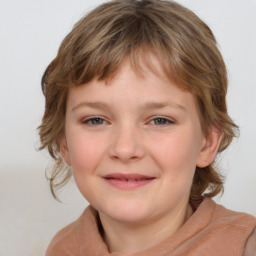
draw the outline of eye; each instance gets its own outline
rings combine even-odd
[[[106,122],[103,118],[99,117],[91,117],[89,118],[88,118],[82,121],[83,124],[87,124],[93,126],[97,126],[105,124]]]
[[[176,123],[171,119],[163,117],[157,117],[153,119],[150,121],[150,124],[162,126],[160,125],[166,125]]]

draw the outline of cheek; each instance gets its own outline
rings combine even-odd
[[[104,154],[105,148],[101,145],[104,145],[102,138],[97,138],[90,136],[79,136],[79,133],[72,133],[75,134],[68,139],[68,144],[70,159],[74,174],[78,173],[90,173],[94,171]]]
[[[152,142],[152,154],[156,162],[160,165],[162,170],[167,171],[171,171],[172,173],[176,172],[181,175],[181,171],[183,172],[193,172],[195,168],[198,154],[199,152],[197,142],[195,137],[190,133],[178,133],[167,136],[161,138],[163,139],[159,138]]]
[[[171,201],[178,203],[180,199],[189,196],[194,174],[196,166],[197,155],[198,153],[198,148],[195,144],[195,139],[193,136],[189,136],[185,134],[175,134],[175,136],[171,136],[162,140],[158,138],[158,142],[154,142],[155,146],[151,154],[162,173],[160,174],[164,177],[162,180],[162,186],[163,197],[167,204]]]

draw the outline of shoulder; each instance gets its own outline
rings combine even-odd
[[[227,209],[220,205],[216,204],[216,207],[214,212],[213,217],[220,226],[225,227],[227,234],[229,234],[229,239],[236,241],[234,245],[240,244],[241,251],[244,256],[256,256],[256,218],[249,214],[241,212],[237,212]],[[225,233],[225,231],[222,232]]]
[[[256,229],[254,229],[254,230],[247,240],[244,252],[244,256],[256,256]]]
[[[54,236],[49,245],[45,256],[60,256],[58,255],[64,256],[68,256],[70,251],[79,253],[79,245],[76,233],[77,220],[62,229]]]
[[[256,218],[253,216],[246,213],[233,211],[228,209],[223,206],[216,203],[210,199],[205,199],[199,207],[198,210],[202,207],[201,213],[203,211],[200,221],[206,215],[205,213],[206,211],[208,217],[206,221],[207,224],[203,230],[208,234],[208,238],[210,245],[215,244],[215,251],[218,247],[222,254],[219,255],[223,255],[223,249],[227,254],[224,255],[243,255],[243,253],[248,253],[243,256],[256,256],[256,254],[248,254],[249,252],[252,253],[255,247],[255,240],[256,234],[252,232],[254,232],[256,225]]]
[[[81,254],[81,247],[85,248],[85,243],[87,246],[88,249],[92,242],[91,236],[95,233],[94,238],[98,232],[97,223],[97,212],[90,206],[88,206],[77,220],[68,225],[59,231],[52,239],[47,249],[45,256],[73,256]]]
[[[256,226],[256,218],[253,216],[249,214],[243,212],[239,212],[228,209],[221,205],[217,204],[214,201],[215,207],[212,217],[212,220],[218,222],[216,223],[222,224],[224,223],[231,226],[232,227],[236,226],[241,228],[242,229],[247,229],[249,233],[247,237],[249,236]]]

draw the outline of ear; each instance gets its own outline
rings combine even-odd
[[[66,163],[67,165],[71,166],[70,155],[69,156],[69,151],[67,143],[65,136],[64,135],[60,141],[60,153],[62,157]]]
[[[198,167],[203,168],[211,164],[214,160],[217,154],[218,150],[222,137],[223,134],[222,133],[218,128],[214,127],[210,130],[210,131],[205,139],[204,139],[202,147],[200,152],[198,158],[196,165]]]

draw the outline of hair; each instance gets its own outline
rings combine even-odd
[[[205,135],[212,129],[218,129],[223,134],[218,153],[227,148],[238,130],[237,125],[232,121],[227,112],[226,102],[227,86],[227,73],[224,61],[218,48],[213,34],[209,27],[191,11],[177,3],[172,1],[150,0],[114,0],[101,5],[82,18],[64,39],[60,46],[57,55],[46,69],[42,79],[42,89],[45,96],[45,112],[39,130],[41,145],[40,149],[47,148],[55,163],[49,177],[52,194],[56,198],[56,190],[66,184],[72,175],[70,169],[66,166],[60,154],[60,141],[65,132],[64,127],[67,98],[70,88],[87,83],[94,79],[103,80],[113,76],[118,72],[121,65],[125,60],[129,60],[132,67],[136,72],[141,73],[141,60],[153,69],[152,64],[147,56],[151,53],[158,59],[162,66],[162,70],[169,80],[182,89],[189,92],[194,96],[199,112],[202,129]],[[214,166],[215,162],[204,168],[196,167],[195,173],[191,189],[190,201],[200,200],[202,195],[212,197],[223,191],[223,177]]]

